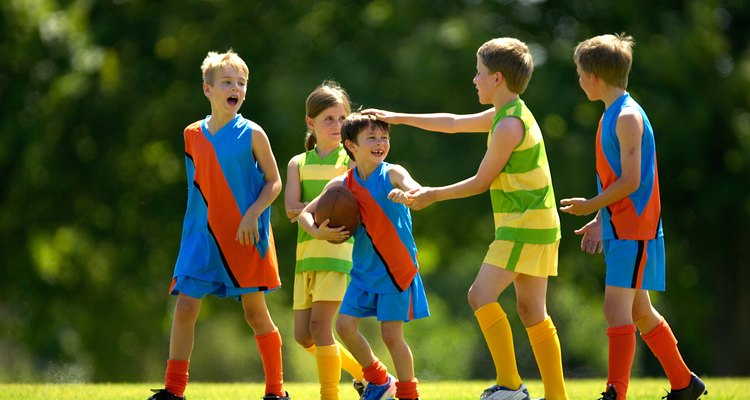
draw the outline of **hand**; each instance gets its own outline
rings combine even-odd
[[[560,200],[560,204],[564,206],[560,207],[560,211],[570,214],[581,216],[588,215],[598,210],[591,206],[589,201],[584,198],[569,198]]]
[[[413,189],[408,192],[407,197],[411,199],[410,203],[408,204],[410,208],[416,210],[420,210],[427,207],[436,201],[434,192],[432,188],[428,187],[420,187],[422,188]]]
[[[301,213],[304,208],[303,206],[302,208],[290,209],[286,210],[286,214],[288,218],[289,218],[291,223],[295,223],[298,221],[300,213]]]
[[[248,210],[243,217],[239,225],[236,238],[242,245],[253,245],[260,240],[260,236],[258,228],[258,216]]]
[[[402,190],[397,188],[395,188],[388,194],[387,198],[391,200],[396,203],[407,205],[407,206],[411,204],[413,200]]]
[[[579,229],[574,231],[575,234],[582,235],[581,246],[581,250],[589,254],[597,253],[601,254],[602,250],[602,226],[600,221],[596,218]]]
[[[330,219],[327,219],[310,234],[316,239],[321,240],[325,240],[335,242],[340,242],[349,238],[350,236],[350,232],[346,231],[345,226],[341,226],[337,228],[332,228],[328,226]]]
[[[372,115],[377,119],[392,124],[396,124],[395,120],[396,114],[392,112],[388,111],[371,108],[359,112],[364,115]]]

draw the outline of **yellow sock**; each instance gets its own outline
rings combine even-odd
[[[506,315],[498,302],[493,302],[485,305],[474,312],[488,346],[496,369],[497,379],[497,384],[503,386],[513,389],[518,389],[522,383],[517,367],[515,355],[511,328]]]
[[[339,400],[339,382],[341,378],[341,359],[338,345],[331,345],[329,346],[318,346],[316,350],[316,357],[320,387],[320,400]]]
[[[304,348],[306,351],[314,356],[316,355],[316,345],[314,344],[309,347]]]
[[[545,320],[536,325],[526,328],[536,360],[539,368],[545,391],[545,399],[550,400],[554,400],[567,399],[567,395],[564,382],[561,355],[561,348],[556,329],[549,315]]]
[[[358,363],[352,354],[340,343],[336,341],[340,351],[341,361],[341,365],[342,369],[349,373],[355,380],[360,381],[364,380],[364,375],[362,370],[362,366]]]

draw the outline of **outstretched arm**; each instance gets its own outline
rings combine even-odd
[[[413,179],[406,169],[399,165],[393,164],[389,174],[393,188],[387,197],[394,202],[407,205],[411,205],[412,199],[407,194],[407,192],[419,190],[422,186],[417,181]]]
[[[413,201],[409,207],[418,210],[424,208],[437,201],[466,197],[485,192],[489,189],[493,181],[504,168],[514,148],[520,144],[524,133],[524,125],[518,118],[505,118],[495,127],[488,148],[476,174],[469,178],[451,185],[433,188],[427,186],[417,190],[412,190],[409,194]]]
[[[408,125],[425,130],[445,133],[476,132],[487,133],[491,128],[495,112],[494,107],[480,113],[463,115],[447,113],[414,114],[404,113],[399,113],[376,109],[367,109],[361,112],[364,114],[374,115],[377,119],[393,124],[403,124]]]

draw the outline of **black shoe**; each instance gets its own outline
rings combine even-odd
[[[597,400],[616,400],[617,398],[617,393],[615,388],[614,385],[609,384],[606,389],[605,392],[601,393],[602,397]]]
[[[148,398],[147,400],[186,400],[186,397],[179,397],[170,392],[165,389],[151,389],[155,394]]]
[[[699,378],[695,374],[691,373],[691,379],[689,384],[686,388],[678,390],[672,390],[665,396],[661,399],[672,400],[695,400],[699,399],[701,395],[707,395],[708,393],[705,383]]]
[[[264,400],[291,400],[291,399],[288,392],[285,392],[285,396],[280,396],[273,394],[267,394],[260,399]]]
[[[355,379],[353,382],[353,386],[354,388],[357,392],[360,399],[364,393],[367,383],[363,378],[362,382]]]

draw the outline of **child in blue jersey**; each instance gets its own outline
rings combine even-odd
[[[388,124],[355,112],[345,120],[341,131],[348,154],[358,164],[345,174],[330,181],[325,189],[345,185],[355,196],[359,204],[361,223],[354,233],[353,266],[350,282],[343,300],[337,321],[337,331],[345,344],[363,368],[365,380],[369,382],[362,397],[365,400],[379,400],[392,396],[395,383],[395,395],[400,399],[415,399],[419,397],[414,370],[412,353],[403,336],[404,322],[429,316],[429,310],[417,263],[417,251],[412,232],[412,225],[405,192],[421,187],[403,167],[385,162],[390,146]],[[375,355],[366,339],[359,331],[360,319],[375,316],[381,323],[382,338],[389,351],[395,366],[398,383]],[[319,227],[315,225],[313,215],[318,197],[309,203],[299,216],[299,224],[316,239],[339,241],[349,236],[344,227],[330,228],[326,219]]]
[[[407,194],[411,208],[417,210],[439,201],[466,197],[489,191],[495,225],[494,239],[470,288],[467,296],[488,347],[495,367],[496,382],[480,394],[480,400],[528,400],[530,396],[517,368],[512,331],[508,317],[497,299],[512,284],[515,289],[518,314],[526,329],[542,379],[546,400],[566,400],[567,396],[563,374],[561,349],[556,327],[547,312],[546,297],[549,276],[557,275],[560,226],[542,132],[532,113],[520,96],[525,90],[533,73],[533,61],[527,45],[516,38],[495,38],[484,43],[476,52],[476,74],[473,80],[480,103],[494,106],[477,114],[461,115],[448,113],[408,114],[373,109],[363,111],[387,122],[414,126],[426,130],[446,133],[479,132],[488,135],[487,149],[475,175],[456,183],[440,187],[427,187]]]
[[[648,290],[665,291],[665,260],[660,198],[654,134],[650,121],[641,107],[626,90],[632,59],[633,37],[622,35],[602,35],[581,42],[575,49],[574,58],[581,87],[590,101],[603,101],[605,108],[596,136],[596,164],[598,195],[590,199],[580,198],[562,199],[560,210],[570,214],[584,216],[596,212],[596,218],[574,233],[582,235],[581,250],[591,254],[604,251],[606,268],[604,312],[608,324],[609,352],[608,382],[602,400],[625,400],[635,351],[635,332],[637,327],[647,345],[660,362],[671,384],[671,390],[665,397],[670,400],[695,400],[705,393],[705,384],[687,368],[677,347],[677,342],[668,324],[651,303]]]
[[[249,72],[246,63],[234,52],[230,50],[225,53],[209,52],[202,65],[203,91],[211,106],[211,115],[186,127],[184,131],[188,192],[188,199],[179,254],[176,263],[170,293],[177,296],[171,335],[164,389],[157,390],[148,400],[170,400],[183,399],[188,379],[188,367],[194,341],[194,328],[204,296],[230,297],[241,301],[246,321],[253,330],[262,361],[266,379],[265,400],[289,400],[288,392],[284,391],[280,334],[269,314],[265,301],[265,292],[280,287],[276,254],[270,222],[270,206],[281,190],[281,180],[267,135],[259,125],[243,117],[238,111],[245,99]]]
[[[293,307],[294,311],[295,340],[308,352],[315,355],[319,378],[321,400],[338,400],[342,367],[353,376],[355,388],[361,396],[365,386],[361,367],[348,350],[337,342],[333,334],[333,321],[343,298],[352,264],[351,257],[352,241],[339,245],[315,239],[301,228],[298,229]],[[306,124],[308,129],[305,140],[306,152],[294,156],[288,163],[285,196],[285,204],[287,215],[292,222],[296,222],[300,212],[306,204],[318,196],[329,181],[355,165],[349,158],[341,142],[341,125],[351,110],[348,94],[337,82],[328,80],[324,82],[311,92],[306,101]]]

